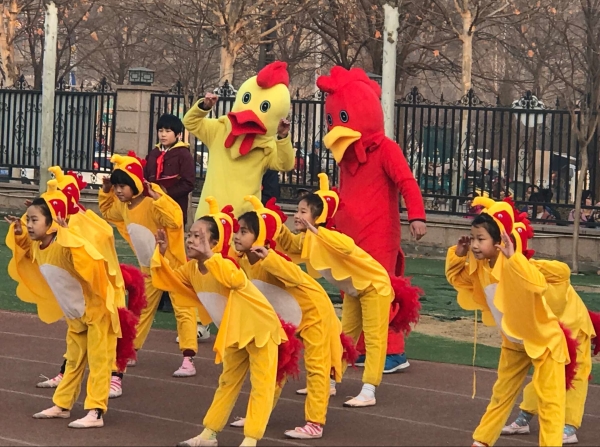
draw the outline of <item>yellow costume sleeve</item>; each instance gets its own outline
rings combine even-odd
[[[532,293],[541,295],[547,290],[547,283],[543,274],[520,253],[516,253],[505,261],[503,274],[508,271],[513,279],[518,280],[522,288]]]
[[[6,238],[6,245],[12,251],[13,256],[8,265],[8,271],[9,275],[17,284],[16,295],[22,301],[36,305],[39,318],[45,323],[50,324],[60,320],[64,315],[45,279],[41,273],[38,264],[32,259],[31,252],[31,241],[25,233],[19,236],[14,234],[14,223],[9,228]],[[24,229],[25,224],[22,219]]]
[[[207,118],[210,112],[210,110],[205,111],[200,108],[200,104],[204,102],[201,98],[193,107],[191,107],[185,115],[182,121],[186,129],[209,148],[211,147],[220,128],[222,126],[217,119]],[[285,171],[292,169],[290,168]]]
[[[353,239],[339,232],[326,229],[327,228],[319,227],[317,235],[319,239],[328,244],[332,248],[337,251],[347,256],[352,254],[356,247],[356,245]]]
[[[272,275],[281,281],[287,287],[298,287],[303,283],[302,270],[295,264],[287,260],[272,250],[269,250],[269,254],[265,259],[261,261],[263,268]]]
[[[467,256],[460,257],[456,255],[456,246],[448,248],[445,267],[445,273],[448,281],[457,291],[459,288],[470,292],[473,288],[473,283],[468,267],[467,260]]]
[[[212,320],[204,307],[199,300],[197,294],[192,285],[191,280],[191,273],[198,265],[194,262],[189,262],[181,266],[174,270],[170,267],[169,262],[166,258],[162,256],[157,247],[151,260],[151,265],[152,283],[158,289],[170,292],[176,306],[181,307],[193,307],[198,309],[198,315],[202,324],[207,325],[213,322]]]
[[[161,190],[159,186],[155,184],[151,184],[153,190],[161,195],[159,198],[153,201],[152,211],[154,220],[159,223],[163,227],[169,229],[179,229],[183,227],[183,213],[180,206],[170,197]]]
[[[289,171],[293,169],[295,161],[295,151],[292,145],[290,134],[288,136],[282,139],[276,139],[276,150],[271,159],[269,159],[268,166],[269,169],[280,171]]]
[[[238,290],[246,287],[248,281],[244,272],[235,265],[232,261],[224,259],[220,254],[214,254],[210,259],[204,262],[205,266],[218,282],[230,289],[234,290]]]
[[[281,229],[280,233],[276,240],[278,247],[288,255],[301,255],[304,241],[304,233],[296,234],[292,233],[286,225],[283,225]]]
[[[100,188],[98,197],[99,203],[99,208],[104,219],[110,222],[123,222],[124,219],[122,213],[120,203],[116,197],[112,188],[107,194]]]

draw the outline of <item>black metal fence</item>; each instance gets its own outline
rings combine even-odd
[[[116,94],[110,90],[110,86],[104,79],[97,85],[90,88],[68,86],[62,79],[58,82],[55,100],[54,133],[52,153],[52,162],[66,169],[88,174],[93,182],[98,172],[110,170],[110,160],[114,147]],[[26,172],[39,168],[41,148],[41,116],[42,112],[41,91],[33,90],[22,76],[13,87],[0,89],[0,121],[2,125],[0,132],[0,176],[6,179],[24,179],[33,177]]]

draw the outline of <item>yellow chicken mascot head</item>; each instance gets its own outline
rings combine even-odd
[[[262,135],[269,137],[275,137],[280,120],[286,118],[289,113],[291,101],[288,87],[289,83],[289,77],[286,63],[278,61],[265,66],[257,75],[246,80],[238,90],[234,104],[231,110],[227,115],[231,124],[231,131],[225,142],[225,147],[229,148],[233,146],[238,136],[244,136],[239,150],[240,155],[245,155],[252,149],[255,136]]]

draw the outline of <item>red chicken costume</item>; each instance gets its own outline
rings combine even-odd
[[[410,330],[408,323],[417,321],[420,307],[418,300],[419,292],[404,279],[404,254],[401,248],[401,230],[399,193],[403,196],[408,212],[409,222],[425,221],[426,217],[421,192],[400,147],[392,140],[385,136],[383,113],[380,102],[381,90],[378,84],[370,79],[362,69],[354,68],[350,70],[337,66],[332,68],[330,75],[318,77],[317,86],[327,94],[325,104],[328,132],[324,139],[325,146],[330,149],[340,168],[340,184],[339,193],[341,204],[335,220],[337,229],[351,237],[358,245],[384,266],[394,281],[402,286],[405,292],[396,298],[391,308],[387,353],[394,371],[409,365],[404,359],[398,361],[400,354],[404,354],[404,333]],[[364,354],[364,343],[360,337],[358,349]],[[386,360],[386,372],[394,372],[389,368]]]

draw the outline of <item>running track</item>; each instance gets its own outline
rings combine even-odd
[[[66,328],[62,322],[49,326],[42,323],[34,315],[0,312],[0,446],[29,445],[86,445],[172,445],[200,433],[203,416],[211,402],[220,368],[215,365],[210,343],[202,343],[196,358],[197,377],[185,379],[175,379],[170,375],[180,365],[180,356],[171,331],[153,330],[135,368],[130,368],[125,378],[123,397],[110,401],[104,429],[68,430],[66,420],[34,420],[30,417],[36,412],[51,406],[52,390],[35,389],[39,373],[54,377],[62,361]],[[364,409],[349,409],[341,407],[345,397],[357,393],[360,388],[360,369],[351,369],[338,389],[338,396],[331,399],[325,435],[321,440],[297,441],[284,439],[283,432],[303,423],[303,398],[293,392],[303,386],[303,377],[288,384],[277,407],[273,413],[265,436],[259,445],[268,446],[282,445],[347,446],[354,445],[403,446],[432,445],[471,446],[471,434],[486,406],[495,376],[495,372],[481,369],[477,373],[477,397],[472,399],[472,369],[468,367],[414,361],[406,373],[385,376],[377,395],[378,406]],[[579,433],[580,445],[597,445],[600,416],[600,386],[591,386],[583,426]],[[533,435],[499,439],[498,446],[537,446],[537,424],[533,424]],[[239,429],[227,427],[218,437],[221,446],[238,446],[244,437]],[[247,399],[247,383],[232,416],[243,415]],[[72,419],[84,416],[81,396],[72,413]]]

